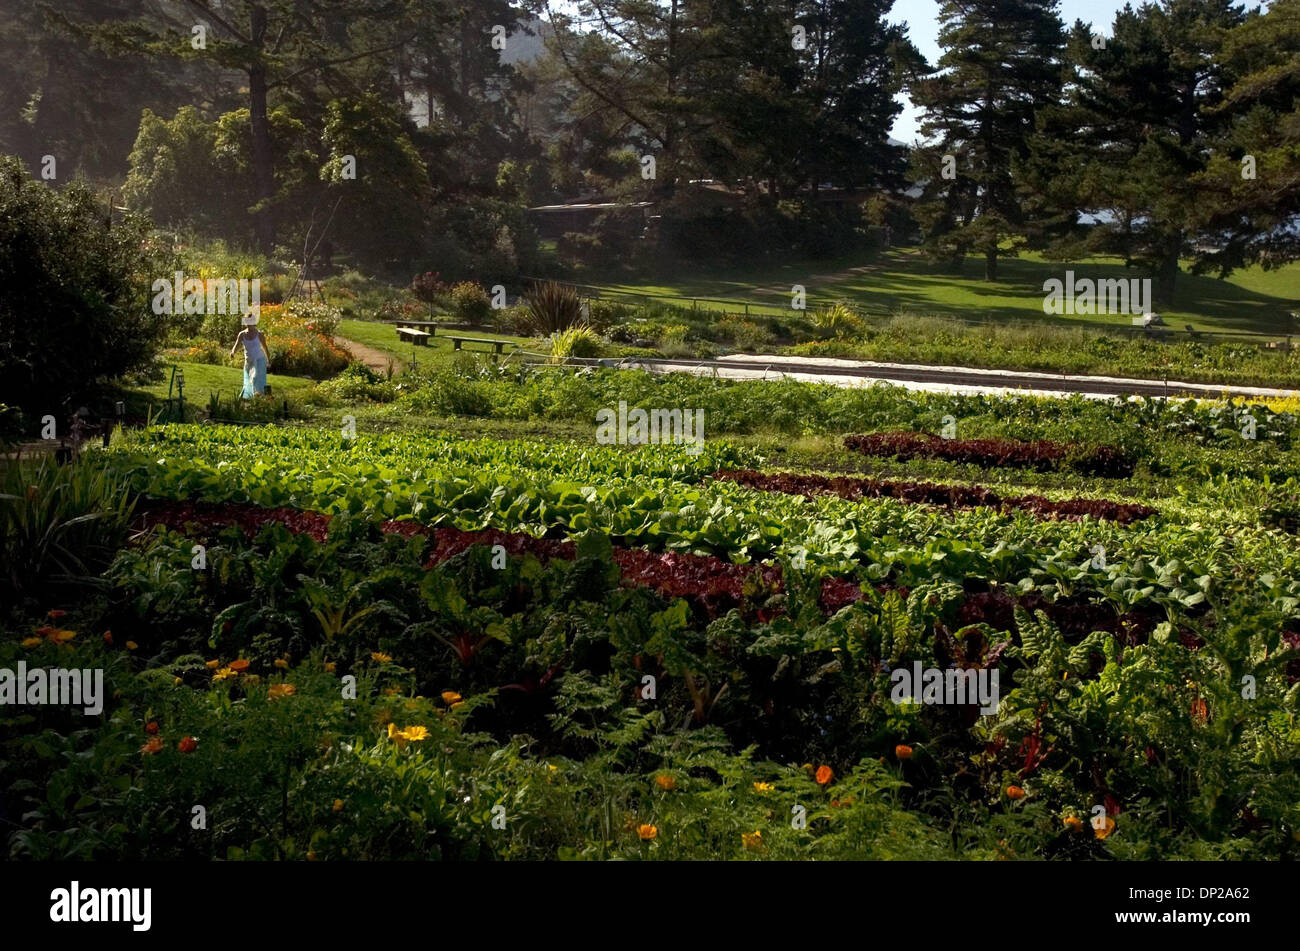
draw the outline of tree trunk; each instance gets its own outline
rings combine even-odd
[[[1182,234],[1180,232],[1170,238],[1164,252],[1160,265],[1154,294],[1156,301],[1165,307],[1172,307],[1174,303],[1175,284],[1179,268],[1179,258],[1182,242]]]
[[[998,258],[998,250],[996,246],[985,249],[985,274],[984,278],[986,282],[992,282],[997,280]]]
[[[252,141],[252,158],[255,192],[258,208],[254,217],[255,228],[259,249],[266,255],[273,253],[276,231],[272,205],[275,189],[272,148],[267,107],[267,77],[265,64],[261,58],[267,27],[267,15],[264,7],[256,5],[251,8],[251,36],[255,59],[249,70],[250,118]]]

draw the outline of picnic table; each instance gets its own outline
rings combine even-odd
[[[453,349],[457,351],[461,350],[464,343],[489,345],[493,348],[492,359],[496,361],[506,346],[515,346],[509,341],[496,340],[485,338],[481,338],[446,335],[453,343]]]

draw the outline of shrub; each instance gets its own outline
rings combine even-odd
[[[603,353],[604,347],[603,341],[588,325],[576,325],[558,334],[553,339],[551,353],[553,362],[561,362],[565,357],[587,358],[598,357]]]
[[[745,350],[756,350],[768,348],[773,342],[774,336],[768,329],[753,322],[743,320],[733,324],[730,331],[733,341],[738,348]]]
[[[525,323],[527,333],[531,335],[544,336],[563,331],[582,322],[583,317],[581,300],[576,290],[570,286],[551,281],[535,283],[526,296],[527,315]]]
[[[471,282],[460,282],[453,286],[448,294],[451,312],[459,319],[474,325],[480,325],[486,322],[491,313],[491,301],[487,293],[479,284]]]
[[[361,363],[351,363],[335,377],[322,383],[316,388],[328,396],[352,402],[367,401],[382,403],[392,402],[397,396],[397,386]]]
[[[49,412],[62,417],[61,405],[88,391],[96,381],[116,377],[148,365],[162,345],[175,316],[154,314],[150,282],[171,276],[175,267],[157,248],[147,221],[134,215],[112,215],[80,182],[56,190],[32,179],[21,160],[0,157],[0,402],[32,410],[36,419]]]
[[[865,322],[843,302],[836,303],[817,312],[813,318],[813,323],[819,331],[840,339],[861,336],[866,330]]]

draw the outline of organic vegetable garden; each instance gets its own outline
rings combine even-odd
[[[106,668],[112,702],[91,725],[58,708],[32,708],[10,722],[8,756],[24,778],[4,798],[24,815],[9,850],[28,857],[399,858],[1294,858],[1299,852],[1300,547],[1296,543],[1296,417],[1261,405],[932,397],[885,390],[870,395],[875,414],[802,456],[757,439],[713,439],[703,448],[461,438],[406,429],[160,426],[123,433],[77,466],[10,475],[9,496],[32,503],[6,543],[6,585],[29,592],[30,626],[2,647],[3,662]],[[1001,694],[990,712],[976,702],[896,701],[896,674],[914,667],[997,676]],[[89,595],[24,576],[63,547],[97,580]],[[938,436],[945,417],[971,438]],[[193,827],[192,805],[206,807],[206,828]],[[804,399],[829,389],[788,385]]]

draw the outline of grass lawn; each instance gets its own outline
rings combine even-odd
[[[442,330],[427,340],[427,346],[419,347],[399,340],[393,325],[374,321],[355,319],[343,319],[339,325],[338,335],[379,350],[404,366],[414,359],[418,364],[443,362],[453,354],[453,343],[444,334],[450,333],[458,336],[508,341],[520,347],[536,350],[538,346],[537,342],[528,338],[506,335],[490,331]]]
[[[1031,319],[1078,325],[1130,325],[1128,315],[1044,315],[1042,282],[1050,278],[1064,279],[1066,269],[1074,271],[1075,279],[1131,279],[1143,276],[1137,269],[1127,270],[1118,259],[1094,258],[1071,264],[1046,261],[1035,253],[999,262],[999,282],[984,282],[982,259],[969,256],[961,273],[944,272],[913,249],[892,249],[875,262],[855,266],[852,262],[795,263],[746,272],[650,279],[643,283],[586,279],[608,289],[653,296],[714,297],[751,301],[751,312],[787,313],[791,285],[801,284],[807,288],[809,311],[839,299],[848,300],[866,312],[881,314],[908,312],[1000,321]],[[1188,324],[1201,331],[1250,331],[1280,334],[1300,331],[1288,314],[1300,308],[1300,262],[1269,272],[1257,267],[1234,272],[1227,280],[1181,273],[1176,284],[1176,307],[1156,308],[1171,327],[1181,330]],[[701,308],[735,310],[734,306],[699,302]]]

